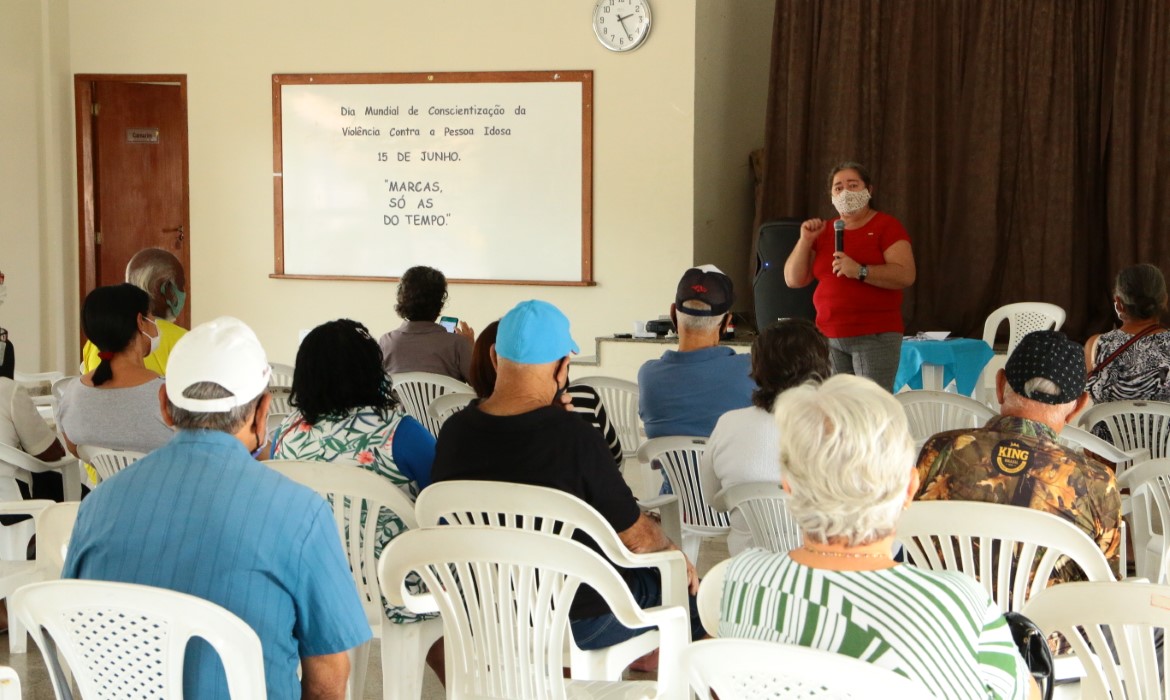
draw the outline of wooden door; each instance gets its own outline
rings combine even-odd
[[[126,264],[139,249],[154,247],[170,251],[182,262],[187,278],[187,302],[177,323],[188,328],[192,301],[192,273],[189,263],[190,226],[189,221],[188,156],[185,76],[106,76],[80,75],[75,77],[79,174],[81,299],[95,287],[123,282]]]

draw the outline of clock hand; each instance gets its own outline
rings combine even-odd
[[[622,27],[624,32],[627,34],[627,38],[632,41],[632,36],[629,32],[625,25],[625,20],[626,20],[633,16],[633,14],[631,14],[624,16],[619,15],[617,19]]]

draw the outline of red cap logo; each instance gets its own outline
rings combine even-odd
[[[696,284],[692,286],[692,290],[699,293],[706,293],[708,290],[704,285],[700,284]]]

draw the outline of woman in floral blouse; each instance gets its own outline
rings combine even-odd
[[[278,428],[273,439],[273,459],[355,462],[364,468],[386,478],[396,485],[413,501],[420,490],[429,484],[435,446],[434,437],[413,418],[404,414],[391,394],[389,382],[383,371],[379,347],[364,325],[347,318],[321,324],[305,337],[297,353],[290,402],[295,409]],[[379,516],[380,533],[374,553],[378,556],[387,542],[405,529],[395,514],[384,511]],[[386,605],[387,618],[397,623],[411,622],[420,618],[404,608]]]

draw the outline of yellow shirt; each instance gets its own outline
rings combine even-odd
[[[160,337],[159,348],[144,359],[146,368],[162,376],[166,374],[165,369],[171,350],[181,337],[186,334],[187,330],[171,322],[160,318],[155,319]],[[83,373],[87,373],[96,368],[100,361],[97,347],[88,341],[83,348]]]

